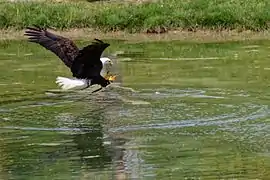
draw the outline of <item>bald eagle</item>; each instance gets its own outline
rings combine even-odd
[[[56,82],[62,89],[67,90],[73,89],[77,90],[81,90],[87,88],[92,85],[97,84],[103,87],[108,86],[114,79],[115,81],[115,76],[109,76],[110,68],[113,64],[111,60],[105,57],[101,57],[103,52],[110,44],[104,42],[98,39],[94,39],[95,41],[91,44],[80,49],[69,39],[52,33],[48,31],[44,28],[36,27],[28,27],[24,35],[28,36],[28,41],[39,44],[48,50],[49,50],[58,56],[62,61],[71,71],[74,78],[57,77]]]

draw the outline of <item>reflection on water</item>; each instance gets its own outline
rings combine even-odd
[[[57,179],[64,179],[70,176],[76,178],[81,177],[90,178],[94,176],[106,177],[113,176],[121,178],[126,177],[126,172],[130,170],[135,170],[130,165],[135,157],[130,157],[130,155],[134,156],[134,151],[126,152],[123,146],[127,142],[126,138],[105,134],[103,126],[104,120],[104,109],[95,108],[76,118],[69,113],[63,113],[56,116],[57,121],[59,128],[16,127],[12,126],[5,126],[1,128],[1,140],[2,170],[8,172],[8,176],[12,179],[18,179],[15,177],[20,177],[20,179],[27,179],[30,177],[48,176]],[[133,171],[132,176],[139,174]],[[125,157],[130,162],[126,163]],[[88,119],[93,122],[87,122]],[[110,171],[114,172],[111,175]]]
[[[270,67],[268,41],[238,42],[214,44],[208,43],[197,44],[176,42],[135,44],[115,44],[115,50],[122,50],[117,62],[121,70],[121,77],[118,83],[95,95],[90,94],[91,90],[64,93],[50,90],[56,88],[54,81],[56,76],[67,73],[65,67],[45,50],[24,42],[6,43],[0,51],[2,62],[15,71],[10,72],[4,67],[0,66],[0,74],[3,78],[0,83],[0,179],[101,179],[243,179],[268,179],[270,165],[269,152],[269,91],[270,76],[266,67]],[[20,52],[11,56],[15,52]]]

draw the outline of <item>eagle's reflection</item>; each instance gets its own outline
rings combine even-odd
[[[126,135],[119,133],[113,133],[109,131],[110,127],[110,117],[114,115],[106,113],[110,107],[106,106],[101,103],[98,103],[99,106],[92,106],[81,108],[80,104],[75,104],[80,110],[72,108],[72,112],[67,110],[59,112],[52,121],[57,124],[52,128],[33,128],[18,130],[11,130],[1,134],[1,138],[6,139],[0,143],[1,149],[0,175],[8,174],[11,178],[18,177],[26,179],[30,176],[34,176],[45,177],[49,176],[53,179],[62,179],[65,177],[74,177],[77,179],[93,179],[93,177],[99,179],[128,179],[128,177],[135,178],[139,173],[141,162],[138,157],[138,152],[135,148],[129,149],[129,145],[135,146],[130,138],[128,140]],[[109,103],[114,106],[114,111],[117,105]]]
[[[101,125],[98,123],[92,125],[91,130],[84,130],[83,132],[76,134],[73,135],[73,140],[75,144],[75,146],[78,151],[78,155],[80,158],[83,164],[87,166],[90,169],[97,169],[106,167],[106,165],[110,164],[110,163],[112,159],[110,153],[110,149],[103,142],[103,134]]]
[[[73,139],[76,146],[79,151],[78,155],[79,155],[81,163],[84,165],[84,172],[87,173],[87,171],[92,172],[98,170],[111,169],[111,175],[116,179],[127,179],[127,173],[125,170],[125,165],[124,160],[125,150],[124,145],[127,141],[127,139],[115,137],[105,137],[101,129],[97,130],[102,126],[98,125],[94,125],[97,129],[79,134],[75,134]]]
[[[81,163],[84,167],[84,172],[87,173],[87,171],[92,172],[98,170],[111,169],[111,175],[116,179],[126,179],[128,175],[126,171],[125,160],[124,160],[126,148],[125,150],[124,145],[128,140],[128,139],[121,138],[109,136],[105,137],[100,124],[96,124],[91,127],[92,130],[86,130],[82,133],[73,135],[73,140],[78,151],[78,155],[80,158]]]
[[[110,119],[106,113],[109,107],[102,106],[102,104],[99,104],[100,106],[94,108],[92,107],[86,111],[88,113],[81,114],[80,117],[74,118],[72,122],[76,124],[76,129],[81,129],[81,131],[73,134],[72,137],[74,145],[73,148],[75,148],[77,152],[76,155],[79,156],[80,163],[84,168],[84,176],[90,175],[93,176],[93,172],[111,172],[110,175],[114,179],[120,180],[125,179],[131,176],[135,177],[132,172],[129,171],[130,167],[126,167],[135,162],[128,162],[132,156],[128,155],[129,151],[126,150],[125,146],[129,141],[129,139],[125,138],[119,133],[108,133],[108,124]],[[138,171],[134,173],[138,175]],[[114,104],[114,108],[116,107]]]

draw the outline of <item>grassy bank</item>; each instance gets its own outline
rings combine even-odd
[[[4,2],[0,3],[0,29],[11,28],[22,29],[30,25],[51,26],[59,29],[80,28],[94,28],[106,31],[111,31],[122,30],[132,32],[140,32],[150,29],[163,28],[168,29],[181,28],[190,30],[203,29],[220,29],[258,30],[265,30],[269,28],[270,24],[270,0],[191,0],[168,0],[158,3],[130,4],[132,3],[90,3],[86,2],[68,3],[46,3],[38,2],[16,3],[10,3]]]

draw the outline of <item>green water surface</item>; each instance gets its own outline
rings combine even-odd
[[[257,179],[269,179],[270,171],[270,134],[269,106],[270,94],[270,41],[254,41],[215,43],[191,43],[176,41],[167,42],[131,43],[124,41],[109,41],[112,45],[106,50],[107,54],[117,54],[118,73],[120,73],[118,85],[128,88],[112,87],[94,95],[88,90],[77,92],[57,93],[47,92],[58,88],[55,83],[56,76],[71,76],[70,72],[56,56],[38,45],[19,41],[0,41],[0,179],[39,180],[118,179]],[[80,46],[86,45],[87,41],[79,41]]]

